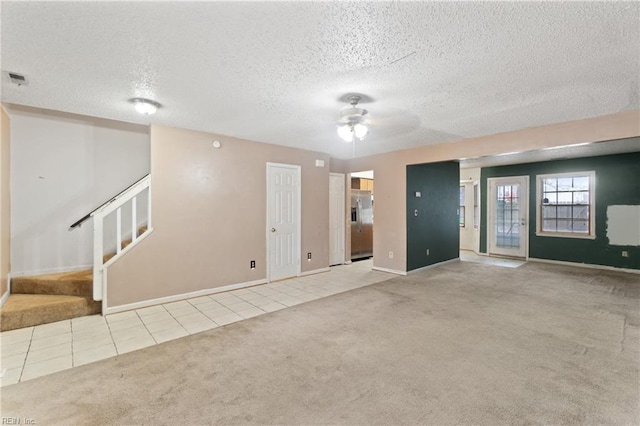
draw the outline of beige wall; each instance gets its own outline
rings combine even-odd
[[[329,263],[329,155],[194,131],[156,126],[151,127],[152,216],[154,232],[136,247],[108,269],[108,306],[112,307],[152,299],[223,286],[266,279],[266,162],[272,162],[300,165],[302,169],[302,204],[301,267],[303,272],[327,267]],[[217,139],[222,143],[221,149],[213,149],[212,142]],[[321,168],[315,166],[315,159],[324,160],[326,165]],[[256,270],[250,270],[250,260],[256,260]],[[306,252],[313,252],[312,261],[306,261]]]
[[[10,257],[10,236],[11,232],[10,209],[10,125],[9,118],[3,107],[0,107],[0,298],[8,289],[8,276],[11,264]]]
[[[585,120],[581,120],[481,137],[466,139],[455,142],[428,146],[349,160],[344,164],[336,165],[336,170],[347,173],[364,170],[374,170],[375,182],[374,260],[374,266],[400,271],[406,271],[406,165],[417,164],[493,155],[507,152],[536,150],[547,147],[619,139],[640,136],[640,111],[634,110]],[[388,251],[394,251],[394,259],[388,259]]]

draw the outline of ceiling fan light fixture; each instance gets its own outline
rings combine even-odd
[[[363,124],[359,123],[353,126],[353,132],[355,136],[356,137],[361,140],[365,138],[367,135],[369,130],[367,126]]]
[[[349,124],[345,124],[343,125],[339,125],[337,128],[337,132],[340,138],[346,142],[348,143],[353,142],[354,134],[353,128]]]
[[[361,140],[365,138],[369,132],[368,123],[366,116],[369,112],[365,109],[357,106],[361,98],[357,95],[353,95],[349,97],[350,105],[344,108],[340,112],[340,118],[338,124],[337,130],[339,137],[348,143],[352,142],[356,139]]]
[[[141,114],[146,115],[151,115],[155,113],[162,106],[157,102],[151,100],[143,98],[134,98],[130,100],[134,105],[134,109]]]

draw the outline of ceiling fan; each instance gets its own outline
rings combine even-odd
[[[369,131],[369,120],[367,116],[368,112],[366,109],[357,106],[362,98],[360,95],[349,95],[347,98],[350,104],[350,107],[343,108],[340,112],[340,118],[337,125],[337,132],[340,138],[349,144],[356,139],[362,140],[366,137]]]

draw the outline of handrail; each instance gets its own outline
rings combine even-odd
[[[148,177],[150,176],[147,174],[135,182],[97,207],[77,221],[72,224],[69,228],[69,232],[70,231],[77,227],[81,226],[85,221],[92,217],[95,212],[103,208],[117,199],[127,192],[130,189]]]

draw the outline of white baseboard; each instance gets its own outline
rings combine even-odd
[[[30,271],[25,271],[16,273],[12,273],[12,277],[34,276],[39,275],[52,274],[66,272],[72,272],[76,271],[92,269],[94,265],[89,264],[87,265],[73,266],[65,267],[61,267],[45,269]]]
[[[374,266],[373,265],[372,269],[378,271],[390,273],[403,276],[407,275],[407,272],[405,271],[396,270],[392,269]]]
[[[267,283],[267,279],[262,279],[253,281],[201,290],[164,297],[117,306],[109,307],[103,310],[103,314],[107,315],[161,304],[173,302],[192,298],[205,296],[217,293],[249,287]]]
[[[451,259],[423,267],[409,271],[408,270],[407,275],[411,275],[417,273],[430,269],[449,263],[454,262],[456,262],[460,260],[459,258],[453,258],[455,259]]]
[[[7,300],[10,294],[9,288],[2,296],[0,299],[0,308],[2,307]]]
[[[312,275],[320,273],[328,272],[331,270],[330,267],[326,267],[324,268],[323,268],[307,271],[301,273],[300,276],[305,276]]]
[[[581,263],[564,261],[552,260],[547,259],[535,258],[530,257],[526,260],[534,262],[555,264],[569,266],[581,267],[585,268],[606,270],[637,274],[640,274],[640,270],[635,269],[621,268],[611,266],[603,265]]]
[[[470,252],[476,254],[474,255],[483,256],[489,256],[489,254],[488,253],[476,251],[474,250],[460,249],[460,251]]]

